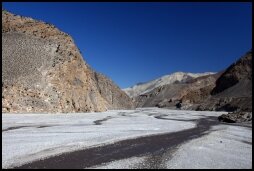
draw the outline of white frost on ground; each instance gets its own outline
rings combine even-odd
[[[126,139],[149,135],[178,131],[195,127],[195,123],[191,122],[157,119],[152,116],[148,116],[148,114],[157,115],[166,114],[172,118],[189,119],[197,115],[201,112],[182,111],[152,108],[147,109],[127,110],[110,111],[98,113],[87,113],[65,114],[2,114],[2,130],[12,127],[29,126],[2,132],[2,167],[6,168],[26,163],[34,160],[52,155],[74,150],[88,148]],[[109,116],[113,118],[102,122],[102,125],[96,125],[92,122],[99,120],[109,117]],[[40,126],[51,126],[49,127],[37,128]]]
[[[99,146],[122,140],[143,136],[166,133],[181,131],[185,129],[195,128],[196,123],[190,120],[202,118],[209,116],[218,116],[226,112],[195,111],[173,110],[153,108],[141,108],[134,110],[119,110],[96,113],[56,114],[2,114],[2,168],[7,168],[25,163],[52,155],[56,155],[64,152]],[[197,139],[192,140],[183,145],[173,154],[173,158],[167,155],[163,156],[164,160],[164,165],[168,168],[252,168],[252,129],[238,126],[223,125],[213,126],[210,134]],[[137,163],[142,163],[145,157],[135,157],[111,162],[95,167],[102,168],[131,168]],[[106,118],[109,120],[102,121],[102,125],[95,125],[94,121],[102,120]],[[155,116],[160,116],[171,120],[156,119]],[[27,126],[16,129],[14,127]],[[12,130],[5,130],[12,127]]]
[[[172,169],[212,169],[210,168],[217,169],[252,169],[252,129],[238,126],[221,125],[213,126],[210,134],[186,143],[186,144],[180,146],[178,150],[173,154],[173,158],[166,162],[166,167]]]

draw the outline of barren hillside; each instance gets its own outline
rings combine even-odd
[[[83,59],[72,38],[67,34],[61,31],[54,26],[41,21],[37,21],[33,19],[12,14],[2,9],[2,64],[2,112],[43,112],[47,113],[64,112],[79,112],[102,111],[109,109],[123,109],[132,107],[132,101],[126,94],[111,81],[105,77],[97,79],[93,76],[96,74]],[[104,92],[111,91],[110,95]],[[106,81],[108,86],[103,86]],[[115,100],[110,100],[109,96]],[[103,87],[103,89],[98,88]]]

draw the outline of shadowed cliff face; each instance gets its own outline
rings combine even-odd
[[[103,111],[116,108],[125,109],[132,106],[131,98],[124,96],[126,94],[106,78],[97,80],[94,77],[95,73],[83,59],[79,51],[71,37],[49,24],[29,18],[18,16],[2,10],[2,63],[2,112],[13,112],[17,113],[24,112],[43,112],[47,113],[64,112],[80,112]],[[113,102],[108,99],[105,92],[112,91],[110,95],[114,100]],[[105,80],[111,86],[103,86],[103,89],[99,89]]]
[[[105,76],[103,74],[94,72],[94,78],[97,85],[97,87],[101,96],[108,102],[108,109],[125,109],[123,108],[129,109],[133,109],[134,106],[132,101],[128,95],[123,91],[115,84],[114,84],[112,80],[109,79]]]
[[[239,110],[242,111],[252,111],[252,52],[249,52],[246,54],[236,62],[230,66],[224,71],[211,75],[198,77],[190,80],[184,83],[180,83],[170,84],[158,87],[149,92],[148,92],[137,97],[135,97],[135,105],[139,107],[170,107],[175,108],[176,103],[182,101],[183,109],[202,110],[233,111]]]
[[[246,80],[252,80],[252,52],[249,52],[241,58],[236,62],[229,66],[227,69],[216,82],[216,87],[212,90],[211,94],[214,95],[219,93],[237,84]]]
[[[228,67],[225,71],[216,81],[216,86],[212,89],[211,94],[212,96],[201,104],[199,107],[200,110],[216,110],[237,111],[235,110],[244,111],[252,111],[252,50],[243,56],[237,61]]]

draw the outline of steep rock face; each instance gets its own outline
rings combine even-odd
[[[29,18],[18,16],[2,10],[2,63],[2,112],[14,112],[18,113],[25,112],[43,112],[47,113],[64,112],[79,112],[104,111],[111,107],[111,102],[109,103],[106,99],[102,97],[98,89],[98,84],[94,79],[94,71],[91,70],[87,63],[84,62],[80,53],[74,42],[70,36],[62,32],[52,25]],[[126,102],[126,106],[122,105],[121,107],[125,108],[130,105]]]
[[[252,112],[252,51],[247,53],[236,62],[228,67],[222,75],[216,80],[216,85],[211,92],[212,96],[204,101],[197,109],[200,110],[216,110],[237,111],[235,110],[242,111],[247,111]]]
[[[216,82],[216,87],[212,90],[211,94],[214,95],[219,93],[235,85],[240,82],[244,81],[245,80],[252,80],[252,52],[248,52],[248,53],[233,64],[229,66],[226,70]]]
[[[133,103],[129,96],[124,92],[111,80],[104,75],[100,73],[94,72],[94,77],[96,84],[97,82],[97,87],[101,95],[108,103],[108,109],[130,109],[134,108]]]

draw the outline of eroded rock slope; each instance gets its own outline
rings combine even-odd
[[[206,110],[227,111],[252,111],[252,50],[243,56],[237,61],[231,65],[225,70],[215,74],[207,75],[191,79],[185,82],[178,82],[157,87],[151,91],[145,93],[138,96],[134,98],[136,107],[141,107],[171,107],[175,108],[177,103],[182,102],[182,109],[202,110]]]
[[[205,100],[198,108],[198,110],[215,110],[238,111],[247,111],[252,112],[252,51],[249,51],[238,60],[227,68],[222,74],[216,81],[216,85],[211,92],[211,97]]]
[[[94,77],[98,74],[90,68],[88,64],[83,60],[82,56],[71,37],[67,34],[61,31],[51,24],[25,17],[15,15],[2,9],[2,101],[2,112],[12,112],[17,113],[26,112],[43,112],[47,113],[64,112],[80,112],[103,111],[110,109],[126,109],[132,107],[132,101],[127,95],[110,80],[106,77]]]

